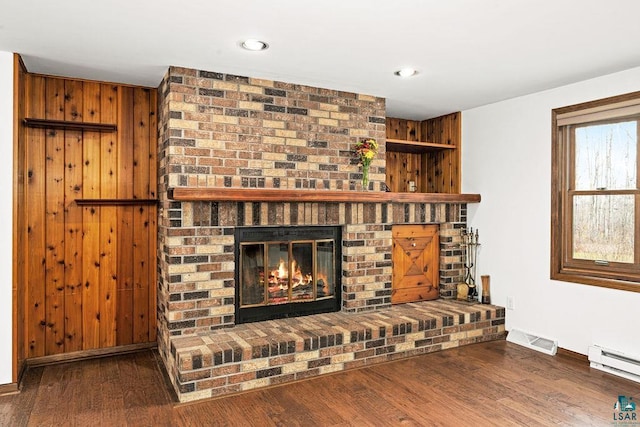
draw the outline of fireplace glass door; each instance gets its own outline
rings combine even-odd
[[[332,226],[301,226],[266,227],[237,227],[235,231],[235,259],[236,263],[235,288],[235,324],[340,311],[341,303],[341,267],[342,251],[341,228]]]
[[[335,242],[330,239],[324,240],[277,241],[240,243],[240,307],[265,306],[292,303],[311,302],[334,297],[336,288]]]

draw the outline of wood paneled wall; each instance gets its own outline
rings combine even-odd
[[[457,149],[431,149],[418,151],[414,148],[401,151],[386,150],[386,168],[387,176],[386,183],[392,192],[410,192],[409,182],[413,180],[416,184],[416,192],[460,194],[460,157],[461,135],[461,113],[459,112],[423,121],[417,121],[394,118],[386,118],[386,138],[391,139],[454,145]]]
[[[419,153],[414,153],[387,151],[386,156],[386,183],[392,192],[410,192],[410,181],[415,182],[416,188],[415,192],[426,192],[426,174],[424,174],[425,169],[423,165],[424,156]]]
[[[426,169],[425,156],[421,153],[393,151],[386,149],[386,183],[390,190],[396,192],[410,192],[409,182],[413,180],[416,184],[416,192],[426,192]],[[393,139],[411,141],[423,141],[421,131],[420,122],[410,120],[394,118],[387,118],[386,123],[386,138]]]
[[[450,150],[440,150],[429,153],[427,160],[427,168],[428,172],[427,185],[427,192],[444,193],[460,193],[461,189],[461,176],[460,172],[461,156],[461,112],[458,112],[426,120],[421,123],[421,133],[427,142],[454,145],[458,148]]]
[[[19,209],[24,217],[24,224],[18,226],[17,233],[25,237],[18,255],[23,258],[22,278],[18,286],[24,287],[23,305],[25,322],[23,334],[26,358],[156,341],[156,223],[157,155],[156,91],[152,89],[89,81],[84,81],[27,74],[25,78],[25,117],[33,119],[45,119],[52,122],[44,127],[25,126],[20,150],[24,159],[21,174],[24,191]],[[87,124],[114,124],[117,130],[96,130]]]

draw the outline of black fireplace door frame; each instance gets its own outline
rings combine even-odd
[[[254,322],[340,311],[342,290],[341,280],[342,276],[342,229],[338,226],[307,226],[257,227],[237,227],[234,234],[235,240],[235,260],[236,264],[235,273],[235,324]],[[335,298],[312,301],[268,305],[252,307],[240,307],[240,243],[260,243],[274,241],[322,240],[333,239],[335,250]]]

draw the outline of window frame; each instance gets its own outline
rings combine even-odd
[[[640,292],[640,170],[636,170],[636,189],[618,190],[577,190],[570,188],[575,171],[574,148],[575,128],[585,124],[611,123],[630,116],[629,110],[640,110],[640,91],[627,94],[569,106],[552,110],[552,166],[551,189],[552,193],[551,208],[551,279],[636,292]],[[593,260],[572,259],[573,234],[573,197],[583,195],[616,195],[618,194],[633,194],[635,199],[634,226],[634,264],[628,264],[610,262],[606,265],[599,265]],[[640,169],[640,139],[636,149],[636,167]],[[637,117],[638,130],[640,134],[640,117]],[[601,120],[594,120],[594,117],[601,117]],[[569,130],[568,126],[573,126],[573,131]]]

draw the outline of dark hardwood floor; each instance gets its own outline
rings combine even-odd
[[[614,426],[613,407],[620,394],[640,400],[640,384],[591,369],[585,359],[564,354],[551,357],[501,340],[468,346],[267,389],[249,392],[239,395],[187,404],[178,404],[167,385],[157,353],[150,351],[30,369],[26,374],[21,394],[0,397],[0,426],[348,426],[476,426],[593,425]]]

